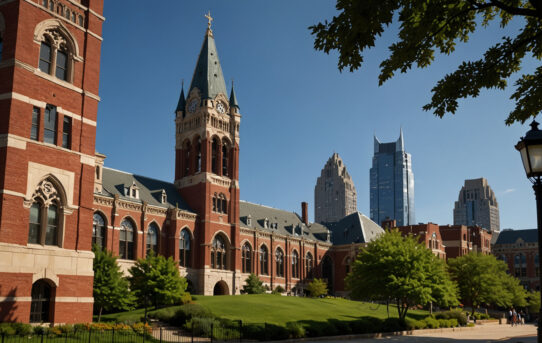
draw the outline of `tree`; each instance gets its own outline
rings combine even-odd
[[[366,248],[362,249],[354,262],[352,271],[346,278],[347,286],[353,299],[364,300],[382,300],[395,299],[397,306],[399,317],[404,319],[410,306],[417,305],[425,305],[431,302],[444,306],[450,306],[458,304],[456,287],[447,274],[445,263],[434,255],[431,251],[421,244],[412,236],[403,237],[397,230],[387,231],[387,232],[368,244]]]
[[[315,278],[314,280],[307,285],[307,290],[310,294],[311,297],[319,297],[328,293],[327,284],[326,280]]]
[[[528,302],[527,306],[530,313],[538,313],[540,308],[541,301],[540,296],[540,292],[538,291],[536,292],[532,291],[528,293],[527,298]]]
[[[119,266],[116,261],[116,257],[114,257],[110,251],[103,250],[95,244],[92,249],[95,255],[93,262],[94,278],[93,291],[94,305],[98,312],[98,321],[101,320],[102,311],[123,310],[130,310],[135,300],[129,289],[129,282],[124,278]]]
[[[243,287],[243,292],[247,294],[261,294],[265,292],[265,287],[264,289],[263,283],[256,274],[252,273],[251,273],[247,279],[245,280],[246,284]]]
[[[365,50],[374,46],[376,39],[397,19],[399,23],[398,40],[389,47],[390,55],[380,65],[379,85],[381,85],[397,72],[405,73],[415,65],[420,68],[428,67],[434,60],[435,51],[448,55],[454,52],[457,43],[469,41],[469,35],[475,32],[480,25],[484,27],[494,20],[498,20],[501,28],[505,28],[514,17],[522,18],[523,26],[517,35],[504,35],[500,42],[489,48],[479,60],[462,62],[457,69],[440,80],[433,89],[432,101],[422,108],[427,111],[431,110],[437,117],[443,117],[445,113],[456,113],[459,98],[478,97],[481,89],[497,88],[504,89],[512,73],[519,71],[523,58],[530,55],[539,61],[542,57],[542,46],[540,39],[542,35],[542,0],[424,0],[337,0],[336,8],[340,13],[329,22],[325,21],[309,27],[315,37],[314,48],[329,53],[332,49],[339,52],[338,69],[348,68],[352,71],[361,67]],[[522,75],[515,83],[516,89],[511,98],[517,104],[506,120],[507,126],[517,121],[523,123],[532,116],[536,116],[542,109],[542,67],[538,67],[533,73]]]
[[[499,261],[493,255],[483,255],[479,253],[471,253],[448,261],[449,269],[451,276],[457,283],[462,301],[468,304],[472,305],[472,314],[481,304],[490,304],[505,307],[514,306],[526,306],[525,298],[526,294],[518,279],[511,276],[506,273],[507,267],[503,261]]]
[[[138,259],[136,263],[129,271],[130,275],[129,279],[131,288],[138,300],[139,304],[145,308],[145,321],[147,317],[147,309],[150,303],[156,307],[168,305],[173,305],[181,302],[186,291],[187,285],[186,279],[180,276],[178,267],[176,263],[171,257],[167,258],[161,255],[155,255],[152,251],[143,259]]]

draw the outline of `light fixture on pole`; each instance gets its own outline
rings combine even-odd
[[[520,153],[527,177],[533,184],[533,188],[535,192],[537,212],[538,253],[539,257],[542,256],[542,236],[540,233],[542,229],[542,143],[542,130],[538,129],[539,122],[534,121],[530,124],[531,128],[521,140],[517,143],[515,147]],[[538,323],[538,343],[542,343],[542,306],[539,310]],[[542,289],[542,273],[539,273],[539,289]]]

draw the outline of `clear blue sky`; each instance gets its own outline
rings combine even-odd
[[[237,1],[122,1],[106,0],[101,65],[100,95],[102,99],[98,113],[97,150],[107,155],[105,166],[173,182],[174,170],[174,111],[178,98],[182,79],[190,83],[207,24],[204,14],[209,10],[214,18],[213,27],[219,56],[227,84],[234,78],[241,114],[240,177],[241,199],[300,213],[300,201],[308,201],[312,219],[314,208],[314,186],[321,169],[334,151],[341,155],[358,189],[358,210],[369,216],[369,171],[372,159],[374,133],[383,142],[397,140],[401,125],[404,131],[406,151],[411,152],[415,182],[416,221],[452,224],[454,202],[465,179],[485,177],[496,194],[500,209],[501,228],[536,228],[535,198],[514,145],[528,129],[527,124],[507,126],[503,123],[514,104],[508,99],[514,88],[503,91],[483,91],[478,98],[461,101],[458,114],[440,119],[420,109],[429,101],[431,88],[445,73],[450,72],[464,59],[476,59],[500,37],[517,32],[519,22],[503,30],[495,26],[484,29],[472,37],[468,44],[460,46],[452,56],[438,56],[431,67],[399,75],[378,88],[379,62],[387,55],[387,47],[395,39],[396,31],[392,27],[368,54],[362,69],[352,73],[337,71],[337,54],[326,55],[313,49],[313,39],[307,27],[335,15],[334,1],[241,0]],[[523,71],[531,70],[538,64],[527,60]]]

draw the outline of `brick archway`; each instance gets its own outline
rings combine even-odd
[[[229,295],[229,288],[226,282],[222,281],[220,281],[215,284],[213,292],[213,295]]]

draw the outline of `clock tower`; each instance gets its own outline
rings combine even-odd
[[[231,294],[238,294],[240,281],[239,202],[239,185],[238,178],[240,113],[233,87],[228,98],[224,79],[215,44],[210,15],[206,15],[209,21],[187,96],[182,88],[176,111],[176,138],[175,185],[192,210],[199,214],[193,239],[196,264],[192,273],[200,274],[192,279],[197,279],[199,284],[195,285],[198,293],[209,294],[216,293],[216,285],[222,283],[220,293]]]

